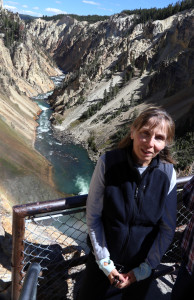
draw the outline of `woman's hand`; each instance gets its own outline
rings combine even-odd
[[[123,276],[125,279],[126,280],[122,283],[120,283],[119,288],[125,288],[129,286],[136,281],[136,278],[133,271],[129,271],[127,274],[123,274]]]
[[[112,285],[118,288],[120,288],[120,284],[122,284],[126,282],[127,280],[124,276],[124,275],[119,273],[117,270],[118,269],[113,269],[108,276],[108,278],[111,284]]]
[[[121,289],[125,288],[129,286],[136,281],[136,278],[133,271],[131,271],[126,274],[120,274],[115,268],[109,275],[108,277],[111,283],[111,284],[120,289]]]
[[[109,280],[111,284],[112,285],[120,289],[125,288],[129,286],[136,281],[136,278],[133,271],[131,271],[126,274],[121,274],[115,269],[111,271],[111,272],[108,276]]]

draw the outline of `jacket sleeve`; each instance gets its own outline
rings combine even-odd
[[[108,250],[104,232],[104,229],[101,218],[103,206],[104,190],[105,186],[104,185],[104,168],[105,170],[104,164],[103,155],[98,161],[93,174],[90,185],[87,202],[86,209],[86,219],[87,223],[88,231],[92,245],[95,257],[97,261],[109,257],[110,255]]]
[[[174,236],[176,225],[177,200],[177,191],[176,184],[175,185],[171,186],[170,191],[167,196],[166,198],[165,205],[162,217],[161,218],[159,224],[159,231],[153,244],[148,253],[148,255],[146,261],[151,267],[153,269],[155,269],[160,263],[163,256],[172,242]],[[176,182],[176,176],[175,172],[173,172],[173,176],[175,176],[175,178],[170,181],[174,180]]]

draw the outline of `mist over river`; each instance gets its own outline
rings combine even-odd
[[[37,134],[35,144],[35,148],[52,164],[53,168],[53,178],[59,192],[60,191],[69,194],[84,194],[88,193],[89,186],[91,178],[94,168],[94,164],[89,158],[86,150],[82,146],[69,143],[63,144],[56,139],[53,135],[52,125],[49,119],[52,113],[49,103],[47,101],[49,95],[52,95],[52,92],[47,92],[49,93],[39,95],[33,99],[39,106],[42,111],[39,117],[38,121]],[[64,76],[56,77],[52,78],[56,85],[60,85],[60,83]]]

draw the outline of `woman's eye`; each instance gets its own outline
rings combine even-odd
[[[165,137],[163,136],[156,136],[156,139],[159,140],[164,141],[165,139]]]
[[[143,132],[141,133],[145,136],[149,136],[149,132]]]

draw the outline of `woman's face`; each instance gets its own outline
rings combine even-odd
[[[152,119],[150,119],[148,124],[142,127],[138,130],[132,128],[131,133],[131,139],[133,139],[133,156],[136,162],[137,163],[143,166],[148,166],[152,159],[162,150],[163,150],[166,144],[167,136],[167,125],[165,120],[161,121],[161,123],[152,128]]]

